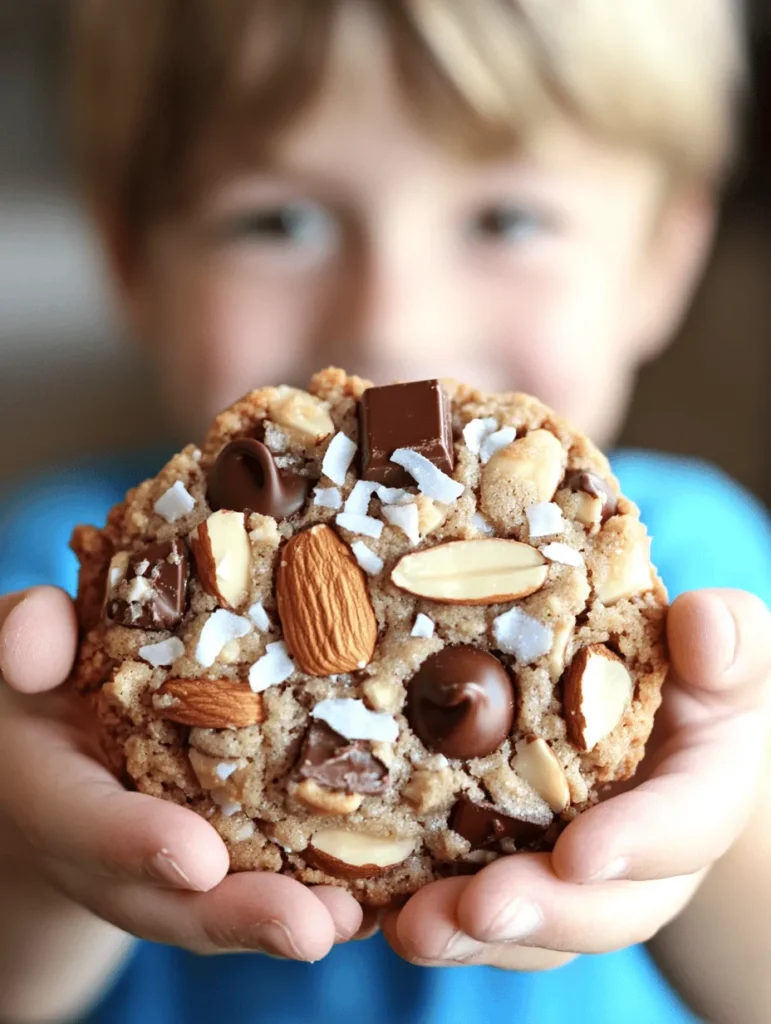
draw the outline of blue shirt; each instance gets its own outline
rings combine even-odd
[[[272,960],[256,954],[208,958],[142,941],[85,1024],[233,1024],[336,1024],[346,1019],[374,1024],[465,1024],[494,1021],[498,1024],[657,1024],[695,1024],[696,1020],[668,987],[642,946],[603,956],[583,956],[558,971],[540,974],[512,973],[484,967],[428,969],[407,964],[393,955],[381,936],[335,948],[325,960],[314,965]],[[673,597],[685,590],[711,586],[736,587],[753,591],[767,601],[771,598],[771,526],[765,509],[724,475],[702,463],[640,452],[625,452],[613,461],[624,492],[638,503],[653,539],[653,557]],[[141,478],[160,468],[161,461],[108,466],[91,465],[33,480],[5,497],[0,507],[0,592],[42,583],[57,584],[75,592],[76,563],[67,546],[72,527],[79,522],[103,522],[109,509]]]

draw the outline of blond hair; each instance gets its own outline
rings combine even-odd
[[[715,182],[724,174],[735,145],[736,94],[742,79],[742,57],[738,17],[734,0],[357,0],[375,6],[387,30],[401,87],[428,130],[451,146],[473,156],[496,156],[527,140],[548,118],[570,116],[598,136],[655,154],[673,179]],[[192,197],[196,154],[205,138],[216,138],[223,153],[227,144],[257,133],[264,146],[311,102],[322,85],[336,19],[342,6],[355,0],[75,0],[72,55],[75,152],[89,197],[96,205],[115,212],[139,236],[153,219],[168,214]]]

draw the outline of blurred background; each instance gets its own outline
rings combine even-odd
[[[80,455],[137,448],[156,440],[164,417],[146,367],[120,340],[91,236],[78,205],[67,164],[62,123],[62,59],[65,41],[65,4],[42,0],[0,0],[0,439],[0,494],[13,478]],[[717,463],[771,505],[771,2],[760,0],[752,8],[751,27],[755,102],[747,117],[748,157],[727,203],[715,257],[682,336],[665,356],[645,372],[621,442],[704,457]]]

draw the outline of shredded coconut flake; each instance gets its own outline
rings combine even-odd
[[[236,842],[243,842],[253,837],[256,831],[254,821],[248,820],[241,825],[236,832],[234,838]]]
[[[335,518],[336,525],[353,533],[375,538],[379,538],[383,529],[383,524],[380,520],[364,515],[343,512],[338,514]]]
[[[215,768],[215,773],[220,780],[225,781],[237,770],[238,762],[219,762]]]
[[[583,558],[580,552],[564,543],[558,542],[553,542],[546,545],[540,549],[542,554],[551,561],[575,567],[579,567],[583,565]]]
[[[267,632],[271,627],[270,620],[264,608],[262,601],[256,601],[248,610],[247,614],[257,628],[262,632]]]
[[[360,567],[369,575],[376,575],[382,571],[384,565],[383,560],[362,541],[356,541],[351,545],[351,549]]]
[[[467,447],[474,455],[479,455],[481,446],[485,439],[498,429],[498,421],[493,417],[472,419],[463,429],[463,435]]]
[[[249,685],[254,692],[258,693],[283,682],[291,676],[295,669],[294,665],[288,654],[285,642],[279,641],[267,644],[266,653],[251,666],[249,673]]]
[[[385,505],[403,504],[414,500],[415,495],[404,489],[400,488],[391,488],[378,484],[376,487],[376,493],[381,502]]]
[[[514,655],[520,663],[527,665],[551,650],[553,642],[553,630],[527,614],[520,608],[514,607],[493,620],[493,634],[499,647],[503,652]]]
[[[128,583],[127,596],[127,601],[132,604],[137,603],[141,603],[145,600],[150,598],[153,593],[153,588],[151,583],[147,578],[140,576],[136,576]]]
[[[359,480],[356,483],[345,503],[344,509],[345,513],[366,516],[368,511],[371,498],[378,485],[374,482]]]
[[[311,712],[311,716],[325,722],[338,733],[351,740],[367,740],[389,742],[395,742],[398,736],[398,725],[394,717],[387,713],[370,711],[361,700],[346,698],[328,698],[318,703]]]
[[[483,441],[480,448],[480,460],[483,465],[488,463],[494,454],[509,444],[516,439],[517,432],[515,427],[507,426],[488,435]]]
[[[238,802],[232,799],[225,789],[219,788],[215,788],[210,791],[211,798],[218,807],[224,816],[230,817],[242,810],[242,805]]]
[[[218,609],[208,618],[203,627],[197,645],[195,655],[196,659],[201,666],[207,668],[211,666],[227,643],[245,636],[252,630],[252,622],[248,619],[223,609]]]
[[[465,489],[464,485],[454,480],[440,470],[428,459],[419,453],[407,448],[395,450],[390,460],[402,467],[414,478],[421,493],[437,501],[444,503],[450,503],[458,499]]]
[[[414,637],[429,638],[433,637],[435,628],[435,623],[430,617],[422,613],[418,613],[416,618],[410,635]]]
[[[526,511],[531,538],[564,534],[566,524],[560,507],[554,503],[548,502],[541,502],[530,505]]]
[[[195,501],[180,481],[176,481],[156,502],[154,506],[154,511],[169,523],[173,523],[187,514],[195,508]]]
[[[322,473],[328,477],[332,482],[340,486],[344,484],[347,471],[352,461],[357,448],[356,444],[342,432],[338,432],[331,441],[324,456],[322,463]]]
[[[471,518],[472,525],[477,532],[487,535],[494,535],[495,531],[493,527],[481,512],[474,512]]]
[[[328,508],[336,510],[342,508],[342,499],[340,491],[337,487],[323,488],[317,486],[314,490],[314,500],[313,505]]]
[[[140,657],[156,668],[171,665],[184,654],[185,648],[184,644],[178,637],[171,637],[157,643],[140,647],[139,652]]]
[[[382,510],[382,514],[389,523],[402,531],[413,545],[420,542],[419,523],[419,512],[417,504],[413,503],[409,504],[386,506]]]

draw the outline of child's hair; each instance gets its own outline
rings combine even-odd
[[[607,140],[633,145],[657,157],[673,181],[717,182],[728,166],[734,145],[736,93],[743,76],[737,0],[75,0],[72,65],[76,154],[89,197],[99,207],[112,211],[138,238],[153,219],[168,214],[191,197],[201,144],[229,160],[247,155],[232,151],[235,145],[268,146],[275,134],[311,103],[322,84],[336,17],[344,3],[363,2],[376,10],[389,36],[399,81],[416,115],[437,138],[470,156],[494,156],[528,140],[550,118],[567,114]]]

